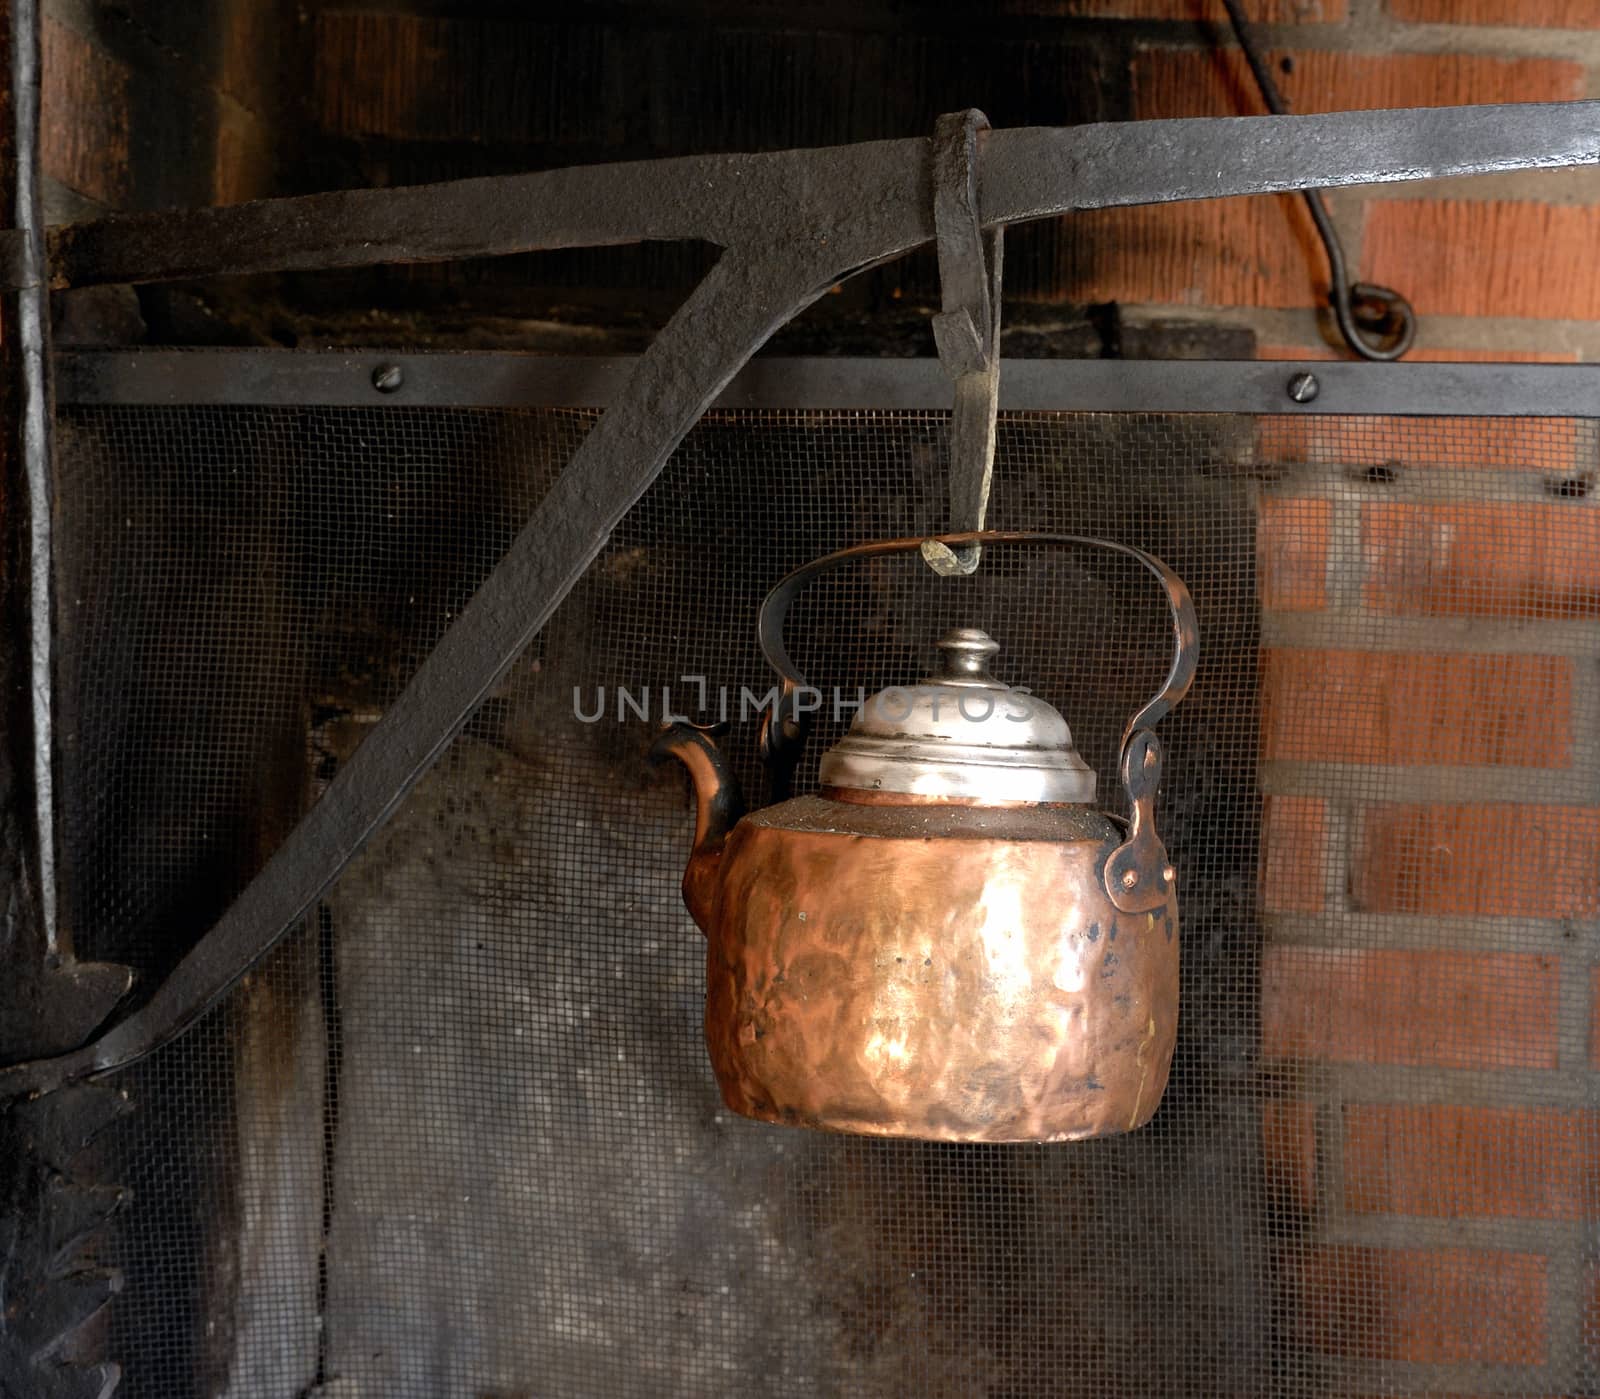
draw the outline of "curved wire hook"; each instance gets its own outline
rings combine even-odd
[[[1396,290],[1371,283],[1350,283],[1343,246],[1320,190],[1308,189],[1302,193],[1327,255],[1330,274],[1330,301],[1340,333],[1350,349],[1367,360],[1386,362],[1399,359],[1412,347],[1416,332],[1416,314],[1407,299]],[[1239,0],[1222,0],[1235,35],[1270,114],[1287,115],[1288,107],[1254,40]]]

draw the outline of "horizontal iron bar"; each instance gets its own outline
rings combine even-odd
[[[1405,416],[1600,416],[1600,365],[1139,360],[1005,360],[1001,368],[1002,410],[1278,414],[1385,414]],[[71,351],[59,355],[58,402],[79,405],[206,405],[515,408],[606,408],[623,394],[637,361],[630,357],[558,357],[508,353],[433,352],[400,354],[253,350],[193,351]],[[937,359],[767,357],[752,361],[715,401],[722,409],[949,411],[952,389]],[[1302,372],[1315,377],[1317,396],[1304,404],[1289,397],[1289,380]],[[389,393],[373,387],[377,369],[398,366],[401,385]]]
[[[1600,102],[1590,101],[1388,109],[1283,116],[1167,119],[1042,128],[998,129],[987,135],[979,165],[981,214],[985,224],[1013,223],[1076,210],[1594,164],[1600,160]]]
[[[892,257],[933,238],[927,139],[918,137],[828,148],[606,164],[394,188],[338,191],[206,209],[120,215],[50,230],[51,282],[54,288],[466,258],[577,246],[695,238],[723,246],[854,247],[845,268]],[[1600,102],[1578,101],[1235,118],[1193,118],[993,130],[982,137],[978,205],[984,225],[997,226],[1086,209],[1600,163]],[[0,270],[10,254],[0,233]]]

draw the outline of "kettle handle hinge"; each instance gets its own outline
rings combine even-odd
[[[1103,877],[1108,896],[1118,909],[1127,913],[1152,912],[1167,904],[1176,876],[1155,826],[1154,806],[1161,774],[1161,745],[1152,731],[1140,728],[1125,741],[1121,759],[1121,778],[1132,805],[1128,839],[1111,853],[1106,862]]]

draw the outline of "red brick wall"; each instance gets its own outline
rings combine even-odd
[[[1357,1369],[1409,1362],[1429,1376],[1417,1388],[1466,1393],[1484,1365],[1527,1372],[1528,1393],[1572,1393],[1584,1381],[1573,1357],[1600,1359],[1585,1300],[1592,1285],[1581,1239],[1600,1209],[1600,1116],[1591,1111],[1600,1059],[1600,977],[1586,933],[1600,916],[1600,801],[1594,728],[1599,701],[1600,513],[1588,489],[1600,443],[1592,424],[1311,418],[1263,422],[1255,444],[1263,476],[1257,535],[1262,622],[1260,744],[1262,792],[1260,1050],[1284,1094],[1261,1109],[1267,1192],[1293,1224],[1282,1257],[1309,1351]]]
[[[1589,1393],[1600,1359],[1600,1275],[1583,1249],[1600,1205],[1600,1115],[1592,1110],[1600,1059],[1600,978],[1589,934],[1600,915],[1600,793],[1593,731],[1600,705],[1600,514],[1592,490],[1600,444],[1592,424],[1515,422],[1280,419],[1259,426],[1258,588],[1263,610],[1260,739],[1262,789],[1260,1055],[1281,1093],[1260,1111],[1266,1192],[1285,1223],[1280,1263],[1307,1361],[1332,1375],[1330,1393],[1386,1392],[1396,1373],[1417,1392]],[[1332,193],[1331,204],[1361,276],[1403,289],[1421,316],[1418,359],[1600,359],[1600,180],[1570,173]],[[1295,110],[1586,97],[1600,68],[1600,5],[1574,0],[1349,0],[1348,6],[1281,6],[1265,38]],[[1060,293],[1065,300],[1120,301],[1128,317],[1192,314],[1255,328],[1264,358],[1340,357],[1325,314],[1326,264],[1293,198],[1103,212],[1068,222]],[[1134,115],[1243,114],[1261,110],[1238,55],[1207,52],[1202,31],[1144,30],[1129,63]]]

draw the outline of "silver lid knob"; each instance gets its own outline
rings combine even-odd
[[[949,632],[936,643],[941,653],[939,679],[954,682],[978,683],[990,686],[998,684],[990,674],[988,668],[989,662],[1000,650],[999,644],[985,632],[976,628],[956,628]]]

